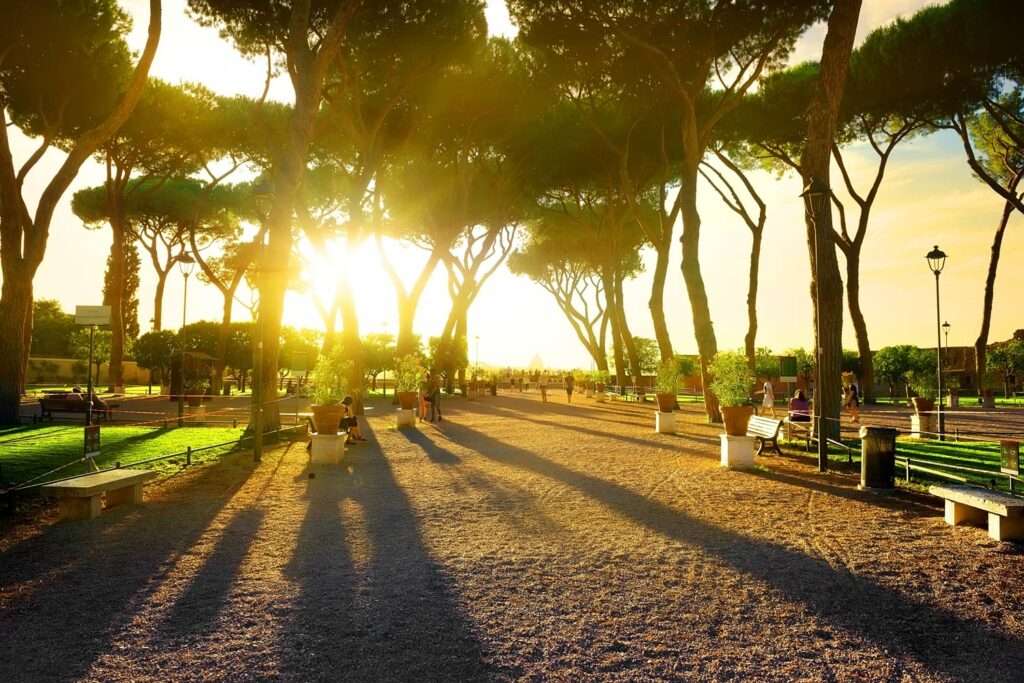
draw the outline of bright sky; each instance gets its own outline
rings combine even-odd
[[[898,147],[875,207],[863,255],[861,301],[874,349],[897,343],[934,344],[934,283],[923,256],[936,243],[951,255],[942,278],[944,317],[951,323],[950,344],[972,344],[979,330],[984,279],[992,236],[1002,208],[998,197],[971,176],[956,140],[944,133]],[[479,336],[480,359],[483,363],[526,366],[537,353],[549,367],[590,367],[589,359],[550,296],[538,286],[503,269],[489,281],[470,311],[470,337]],[[769,207],[762,258],[758,344],[779,351],[795,346],[810,347],[812,330],[808,289],[809,271],[798,179],[758,174],[755,180]],[[101,166],[89,162],[69,189],[54,218],[47,255],[35,279],[35,296],[58,299],[66,308],[100,302],[103,270],[110,243],[109,230],[87,231],[70,211],[70,199],[75,190],[103,182]],[[217,92],[259,94],[263,78],[260,65],[245,61],[212,30],[198,26],[185,14],[185,0],[164,0],[164,31],[152,74],[172,82],[200,81]],[[702,222],[701,259],[720,348],[741,347],[746,328],[745,303],[750,232],[708,189],[699,197]],[[346,257],[363,332],[397,331],[395,298],[371,241]],[[1021,217],[1015,215],[1007,232],[997,287],[991,340],[1005,339],[1024,323],[1016,293],[1024,290],[1024,272],[1015,261],[1024,251]],[[675,246],[666,291],[666,313],[675,348],[682,352],[695,352],[689,305],[679,268],[679,246]],[[439,333],[448,311],[444,269],[438,269],[425,294],[417,319],[417,331],[428,337]],[[647,306],[651,278],[646,274],[626,284],[627,315],[634,335],[654,337]],[[929,3],[924,0],[865,0],[858,36]],[[189,320],[219,319],[220,293],[193,280],[189,292]],[[169,278],[164,303],[164,326],[176,327],[181,323],[182,277],[176,272]],[[321,327],[309,295],[289,295],[286,323]],[[143,254],[140,320],[145,331],[152,314],[155,277]],[[34,170],[26,186],[32,203],[61,160],[52,151]],[[144,45],[148,0],[121,0],[137,19],[130,41],[135,50]],[[492,34],[515,35],[502,0],[488,0],[487,17]],[[793,60],[818,59],[825,27],[816,27],[800,40]],[[403,272],[412,272],[424,256],[413,247],[391,244],[392,258]],[[863,186],[872,167],[871,150],[863,147],[848,154],[851,171]],[[311,267],[313,280],[330,281],[328,274],[342,257],[337,254]],[[15,160],[25,160],[33,148],[32,141],[13,135]],[[272,97],[290,102],[291,88],[281,79],[273,85]],[[845,346],[855,347],[852,329],[846,329]],[[245,319],[246,309],[236,305],[235,318]]]

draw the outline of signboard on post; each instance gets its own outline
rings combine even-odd
[[[91,425],[84,428],[84,453],[85,457],[93,458],[100,454],[100,425]]]
[[[110,325],[111,313],[111,306],[86,306],[80,305],[76,306],[75,321],[77,325],[90,326],[101,326]]]
[[[780,381],[786,383],[795,383],[797,380],[797,361],[796,357],[788,356],[779,357],[780,377]]]
[[[1000,469],[1002,473],[1016,475],[1020,475],[1020,442],[1012,440],[1003,440],[1001,443],[1001,465]]]

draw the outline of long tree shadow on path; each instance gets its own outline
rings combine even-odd
[[[674,454],[679,454],[681,448],[677,445],[664,443],[657,440],[618,434],[611,430],[599,430],[550,420],[546,420],[528,416],[519,411],[509,408],[490,405],[489,409],[500,414],[506,414],[515,419],[553,428],[568,430],[592,436],[611,439],[632,445],[668,451]],[[717,445],[720,441],[707,437],[702,437],[694,435],[678,434],[677,438],[689,439],[700,442],[708,442]],[[707,453],[695,453],[706,457]]]
[[[279,639],[284,677],[302,680],[487,680],[496,677],[484,660],[482,649],[471,623],[458,605],[453,580],[431,555],[420,534],[416,514],[378,446],[371,427],[364,428],[371,442],[347,453],[348,471],[320,472],[307,483],[308,506],[294,554],[285,572],[298,588],[297,608]],[[359,549],[360,562],[353,557]],[[354,515],[353,505],[362,512]]]
[[[633,521],[674,540],[695,545],[743,573],[769,585],[790,600],[799,602],[821,619],[854,632],[881,648],[919,659],[929,667],[955,678],[1016,682],[1024,669],[1024,641],[1008,636],[981,623],[960,618],[957,614],[917,601],[857,574],[843,581],[828,564],[790,549],[729,531],[652,500],[621,485],[567,468],[532,452],[492,438],[471,428],[453,424],[448,429],[450,438],[494,461],[557,480],[600,502]]]
[[[3,601],[0,617],[0,680],[72,680],[82,678],[99,655],[109,650],[111,639],[134,617],[134,609],[160,586],[153,579],[167,563],[193,545],[252,472],[252,466],[237,467],[237,478],[225,487],[221,480],[207,488],[204,481],[224,474],[214,466],[200,473],[190,484],[191,490],[204,489],[211,494],[183,500],[179,497],[167,502],[149,503],[139,510],[110,511],[94,521],[55,524],[0,556],[0,587],[7,588],[34,575],[43,583]]]

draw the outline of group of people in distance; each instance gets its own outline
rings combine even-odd
[[[811,410],[810,403],[803,389],[798,388],[790,400],[788,406],[788,417],[791,422],[809,422],[811,418]],[[842,407],[848,411],[851,423],[859,423],[860,390],[858,385],[855,381],[843,386]],[[762,395],[762,409],[770,413],[772,417],[776,417],[774,388],[770,379],[765,379],[761,389],[754,394]]]

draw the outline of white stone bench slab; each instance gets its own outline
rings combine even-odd
[[[99,515],[102,508],[102,495],[106,493],[107,508],[122,504],[135,504],[143,502],[143,484],[157,474],[151,470],[118,469],[92,474],[42,486],[41,494],[59,498],[62,519],[92,519]]]
[[[1024,540],[1024,499],[999,492],[972,486],[950,485],[936,485],[929,488],[930,493],[945,500],[945,522],[950,525],[970,524],[987,524],[989,536],[997,541]]]

